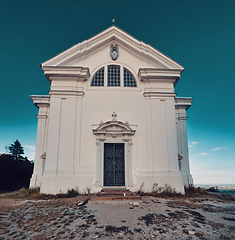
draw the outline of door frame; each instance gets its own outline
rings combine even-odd
[[[126,171],[125,166],[125,144],[123,143],[104,143],[104,150],[106,145],[107,148],[107,144],[112,144],[115,149],[115,144],[117,145],[121,145],[123,149],[123,158],[124,170],[122,173],[123,175],[124,173],[124,184],[122,185],[115,185],[115,182],[114,185],[105,185],[107,187],[120,187],[125,186],[125,171]],[[104,173],[103,175],[103,179],[104,185],[105,183],[105,161],[107,161],[107,159],[105,157],[105,150],[103,156],[104,157],[104,161],[103,161],[104,163],[103,168],[104,166],[103,173]]]
[[[95,186],[102,187],[104,186],[104,143],[124,143],[124,154],[125,174],[125,186],[129,187],[133,187],[132,165],[132,139],[125,139],[119,138],[111,139],[113,138],[109,138],[105,139],[97,139],[96,142],[97,153],[96,166],[96,179]]]
[[[136,125],[131,125],[127,122],[117,121],[114,114],[113,120],[105,122],[101,121],[100,124],[96,124],[92,125],[92,130],[94,135],[94,141],[96,144],[96,171],[95,186],[99,187],[103,187],[104,185],[104,143],[124,143],[124,149],[125,155],[124,153],[125,165],[125,186],[130,187],[134,186],[133,182],[132,165],[132,148],[134,136],[136,131]]]

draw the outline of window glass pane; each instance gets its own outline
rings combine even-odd
[[[108,86],[120,86],[120,66],[110,65],[108,67]]]
[[[134,77],[130,71],[124,68],[124,87],[137,87],[136,81]]]
[[[102,68],[98,70],[93,77],[91,82],[91,86],[104,86],[104,68]]]

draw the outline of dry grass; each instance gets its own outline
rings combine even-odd
[[[40,194],[40,188],[38,187],[36,188],[29,188],[27,189],[23,188],[17,191],[16,191],[5,193],[0,194],[0,198],[4,198],[21,199],[46,199],[44,200],[50,199],[69,198],[75,197],[80,194],[79,193],[78,191],[74,189],[68,190],[68,192],[64,194],[63,193],[55,194],[57,195],[49,194]]]
[[[4,193],[0,194],[0,198],[4,198],[21,199],[37,199],[39,197],[40,193],[40,188],[29,188],[27,189],[23,188],[21,189],[16,191]]]
[[[141,188],[140,191],[137,192],[138,195],[143,196],[150,196],[162,198],[197,198],[204,197],[211,198],[209,197],[215,198],[219,200],[230,201],[234,201],[235,199],[232,195],[227,194],[215,193],[210,193],[204,189],[199,187],[197,188],[191,186],[187,188],[185,188],[185,193],[184,195],[175,191],[175,189],[168,185],[167,184],[163,187],[158,187],[158,184],[154,184],[153,186],[153,190],[150,192],[143,192]]]
[[[180,193],[177,193],[176,190],[169,185],[167,184],[164,185],[164,187],[159,187],[157,183],[154,183],[153,186],[152,191],[146,193],[141,190],[136,193],[141,196],[150,196],[162,198],[176,197],[180,197],[184,196]]]
[[[168,185],[164,185],[166,186],[160,191],[154,191],[147,193],[141,192],[137,193],[141,196],[150,196],[162,198],[178,198],[182,199],[191,198],[206,198],[210,199],[211,198],[216,199],[222,201],[226,201],[231,202],[235,201],[235,197],[229,194],[215,193],[211,193],[200,187],[196,188],[192,186],[188,187],[190,188],[185,188],[185,194],[178,193],[172,188]]]
[[[196,188],[192,186],[187,187],[189,188],[185,188],[185,196],[188,197],[199,197],[203,195],[209,195],[209,194],[205,189],[201,188],[200,187]]]
[[[219,200],[226,201],[235,201],[235,197],[229,194],[214,193],[210,193],[205,190],[206,189],[190,187],[185,189],[185,195],[180,194],[182,193],[177,193],[174,188],[166,184],[164,187],[158,188],[156,184],[154,190],[155,191],[149,192],[147,193],[142,191],[138,191],[137,194],[140,196],[150,196],[162,198],[189,198],[206,197],[211,198],[209,197],[215,198]],[[79,195],[83,195],[87,196],[91,195],[89,193],[85,192],[85,194],[80,194],[77,190],[73,189],[69,190],[66,194],[60,193],[55,195],[51,194],[40,194],[40,189],[39,187],[37,188],[29,188],[27,189],[23,188],[17,191],[16,191],[5,193],[0,194],[0,198],[23,199],[40,199],[45,200],[49,199],[70,198],[75,197]]]
[[[235,197],[230,194],[214,194],[219,200],[227,201],[231,202],[229,201],[235,201]]]

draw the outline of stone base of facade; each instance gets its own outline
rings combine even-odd
[[[40,191],[40,193],[50,194],[67,193],[68,190],[74,189],[80,193],[83,194],[88,191],[89,188],[93,193],[94,191],[94,187],[93,189],[91,185],[92,181],[92,177],[86,176],[79,177],[77,176],[55,176],[57,177],[51,176],[53,177],[45,176],[47,177],[43,177],[41,186]]]
[[[172,187],[172,189],[175,189],[175,191],[183,194],[185,193],[184,188],[183,180],[180,172],[178,171],[173,171],[175,172],[169,171],[164,172],[160,171],[162,172],[152,172],[152,176],[136,176],[136,183],[134,188],[132,189],[133,188],[129,188],[134,191],[139,191],[141,186],[143,186],[142,189],[143,192],[151,192],[153,189],[153,185],[155,184],[159,184],[156,186],[160,187],[164,187],[166,184]]]
[[[183,182],[185,187],[189,187],[194,185],[192,175],[190,174],[182,174]]]
[[[40,187],[41,185],[42,177],[41,173],[40,175],[38,174],[33,174],[30,180],[30,186],[31,188]]]
[[[84,176],[70,175],[58,176],[47,174],[42,177],[43,178],[37,179],[36,186],[40,186],[40,193],[51,194],[66,193],[69,189],[74,189],[78,191],[83,194],[88,192],[88,190],[92,193],[96,193],[100,191],[104,186],[95,186],[94,176]],[[141,175],[137,175],[134,180],[134,184],[132,186],[128,185],[124,186],[134,192],[139,191],[142,185],[143,185],[142,191],[147,192],[152,192],[154,183],[158,184],[158,187],[164,187],[166,183],[178,192],[184,194],[184,185],[182,177],[180,171],[166,171],[152,172],[147,171],[145,172],[140,172]],[[36,177],[32,177],[30,187],[35,187],[35,183]]]

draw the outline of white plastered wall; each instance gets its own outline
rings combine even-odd
[[[136,126],[136,132],[125,145],[129,152],[125,152],[126,176],[126,186],[136,192],[144,182],[143,190],[151,191],[154,183],[158,183],[160,187],[169,184],[179,192],[184,192],[184,185],[178,164],[177,130],[175,120],[175,100],[174,85],[179,79],[182,69],[168,69],[175,63],[169,62],[167,67],[163,64],[166,59],[158,62],[151,56],[147,57],[144,51],[140,54],[134,47],[130,48],[124,41],[114,38],[100,45],[96,49],[79,57],[75,57],[81,53],[74,52],[72,58],[66,56],[66,60],[60,59],[56,64],[56,59],[49,60],[52,66],[42,65],[45,74],[51,83],[49,123],[48,130],[48,138],[42,140],[41,136],[42,132],[41,122],[38,126],[37,146],[34,172],[40,172],[38,156],[42,151],[40,140],[47,147],[45,170],[40,181],[42,193],[52,193],[65,192],[69,189],[76,188],[81,192],[91,187],[91,192],[98,192],[102,187],[102,177],[103,146],[104,142],[123,142],[122,138],[108,139],[101,141],[97,141],[97,136],[93,134],[92,126],[111,120],[113,111],[117,114],[117,120],[124,122],[128,121],[131,126]],[[106,82],[104,87],[90,87],[92,77],[98,69],[102,67],[106,69],[109,64],[119,65],[121,69],[121,87],[107,87]],[[137,88],[124,88],[123,83],[123,66],[132,72],[137,82]],[[109,47],[114,42],[119,45],[119,57],[115,62],[110,58]],[[107,80],[107,69],[105,75],[105,83]],[[35,174],[30,185],[35,181]],[[100,179],[98,184],[96,179]]]

